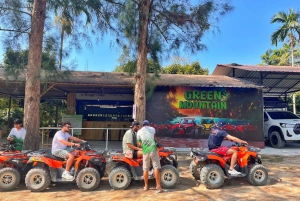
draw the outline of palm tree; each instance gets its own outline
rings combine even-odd
[[[297,40],[299,40],[300,34],[300,28],[299,21],[300,13],[298,12],[294,12],[293,8],[289,8],[289,13],[282,12],[282,11],[277,13],[272,17],[271,22],[272,23],[280,23],[283,25],[275,31],[271,36],[271,38],[272,44],[277,46],[277,41],[283,42],[288,36],[288,40],[291,51],[291,54],[292,66],[294,66],[294,48]]]
[[[73,34],[78,27],[75,27],[76,24],[81,24],[81,19],[85,19],[85,29],[89,23],[90,25],[95,16],[101,33],[108,28],[109,14],[109,10],[106,9],[101,1],[89,0],[84,1],[80,0],[54,0],[56,1],[51,1],[50,6],[54,11],[56,15],[55,22],[61,26],[60,33],[60,37],[59,60],[59,69],[61,70],[62,66],[63,48],[65,34],[69,36]],[[76,43],[76,47],[81,48],[78,47],[79,43]],[[74,40],[78,40],[77,35]]]

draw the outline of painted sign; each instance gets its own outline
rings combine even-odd
[[[178,143],[183,143],[182,147],[189,147],[199,139],[207,139],[212,126],[219,123],[223,129],[231,135],[238,137],[247,141],[260,142],[264,142],[263,133],[263,112],[262,91],[254,88],[233,88],[211,87],[157,87],[151,98],[147,100],[147,112],[146,117],[157,131],[157,135],[161,140],[165,140],[169,146],[172,140],[178,148]]]

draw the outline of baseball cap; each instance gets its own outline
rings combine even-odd
[[[131,126],[129,127],[131,128],[135,126],[136,126],[140,125],[138,121],[133,121]]]
[[[22,120],[18,119],[16,119],[15,121],[14,119],[14,124],[22,124]]]
[[[143,123],[143,125],[149,125],[151,123],[147,120],[144,120]]]

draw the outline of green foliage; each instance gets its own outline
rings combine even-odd
[[[300,92],[296,92],[296,110],[299,115],[300,113]],[[289,96],[287,100],[288,104],[288,109],[289,111],[293,111],[293,100],[291,95],[290,98]]]
[[[299,40],[300,32],[300,27],[299,20],[300,14],[299,12],[295,12],[291,7],[288,14],[282,11],[277,13],[272,17],[271,22],[272,23],[279,23],[283,25],[277,29],[271,36],[271,38],[272,44],[277,46],[278,41],[283,42],[287,36],[289,37],[290,41],[289,41],[291,46],[294,46],[296,41],[297,40]],[[298,35],[298,39],[295,39],[296,35]]]
[[[162,72],[168,74],[181,74],[198,75],[208,75],[209,71],[207,68],[203,69],[198,61],[197,62],[193,62],[189,64],[180,64],[178,63],[172,64],[162,69]]]
[[[206,47],[202,42],[202,38],[205,33],[210,30],[212,31],[218,29],[216,25],[220,18],[234,9],[226,0],[217,1],[211,0],[198,2],[186,0],[156,0],[151,1],[149,18],[148,33],[147,37],[148,57],[157,62],[164,56],[169,57],[172,53],[176,53],[180,50],[194,53],[206,49]],[[120,39],[116,40],[123,46],[129,48],[132,54],[136,55],[138,41],[142,40],[139,36],[139,26],[143,24],[143,14],[138,11],[143,4],[141,0],[137,1],[128,1],[120,11],[118,26],[123,33],[128,42],[126,46],[126,41]]]
[[[282,48],[271,50],[273,49],[268,49],[265,54],[261,55],[262,63],[262,65],[266,65],[285,66],[290,66],[291,64],[291,52],[288,44],[284,43]],[[295,64],[300,65],[300,49],[296,49],[294,50]]]

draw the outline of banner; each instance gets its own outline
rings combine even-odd
[[[69,122],[71,123],[71,127],[74,128],[82,128],[82,121],[83,115],[63,115],[62,118],[62,122]],[[73,129],[73,135],[81,135],[82,133],[82,129]]]

